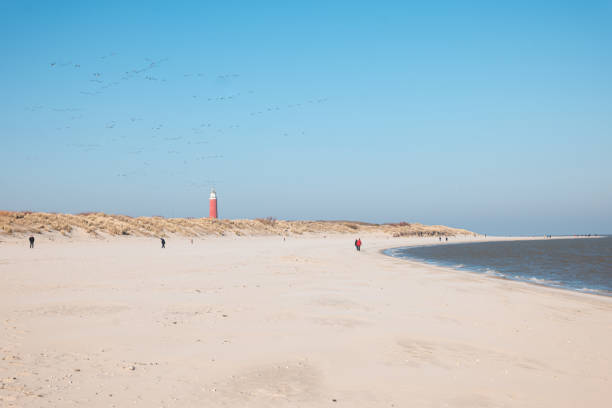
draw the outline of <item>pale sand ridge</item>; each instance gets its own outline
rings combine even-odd
[[[65,237],[85,235],[99,237],[110,235],[151,236],[164,236],[168,235],[194,237],[212,235],[222,236],[227,235],[297,235],[313,233],[384,233],[397,237],[410,236],[438,236],[477,235],[467,230],[437,225],[429,226],[418,223],[375,224],[352,221],[295,221],[277,220],[271,217],[252,220],[244,219],[237,220],[198,218],[131,217],[123,215],[110,215],[102,213],[64,214],[0,211],[0,238],[22,237],[27,234],[41,234],[46,235],[58,233]]]

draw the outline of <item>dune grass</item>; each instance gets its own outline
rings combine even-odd
[[[82,232],[94,236],[108,235],[115,236],[161,236],[172,235],[192,237],[216,235],[221,236],[230,234],[237,235],[301,235],[307,233],[323,234],[328,233],[384,233],[395,237],[416,236],[439,236],[474,235],[470,231],[437,225],[429,226],[418,223],[375,224],[350,221],[294,221],[278,220],[271,217],[252,220],[244,219],[222,220],[203,218],[134,217],[101,213],[57,214],[58,213],[0,211],[0,235],[19,236],[33,234],[58,233],[67,236]]]

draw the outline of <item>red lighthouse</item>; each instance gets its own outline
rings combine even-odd
[[[214,191],[214,187],[211,191],[209,202],[209,207],[210,209],[209,214],[209,218],[213,219],[217,219],[218,217],[217,204],[217,198],[215,190]]]

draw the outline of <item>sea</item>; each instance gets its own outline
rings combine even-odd
[[[446,243],[424,246],[391,248],[384,252],[388,255],[476,273],[481,273],[518,281],[608,296],[612,296],[612,236],[599,237],[504,241],[469,243]]]

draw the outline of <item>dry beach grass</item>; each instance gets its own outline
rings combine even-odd
[[[470,231],[442,226],[429,226],[417,223],[376,224],[348,221],[288,221],[271,218],[227,220],[216,220],[205,218],[132,217],[123,215],[112,215],[101,213],[64,214],[35,212],[22,212],[0,211],[0,236],[22,236],[28,234],[60,233],[66,236],[83,231],[92,236],[103,234],[115,236],[158,236],[173,235],[191,237],[214,235],[300,235],[306,233],[383,233],[397,237],[420,236],[440,236],[473,235]]]

